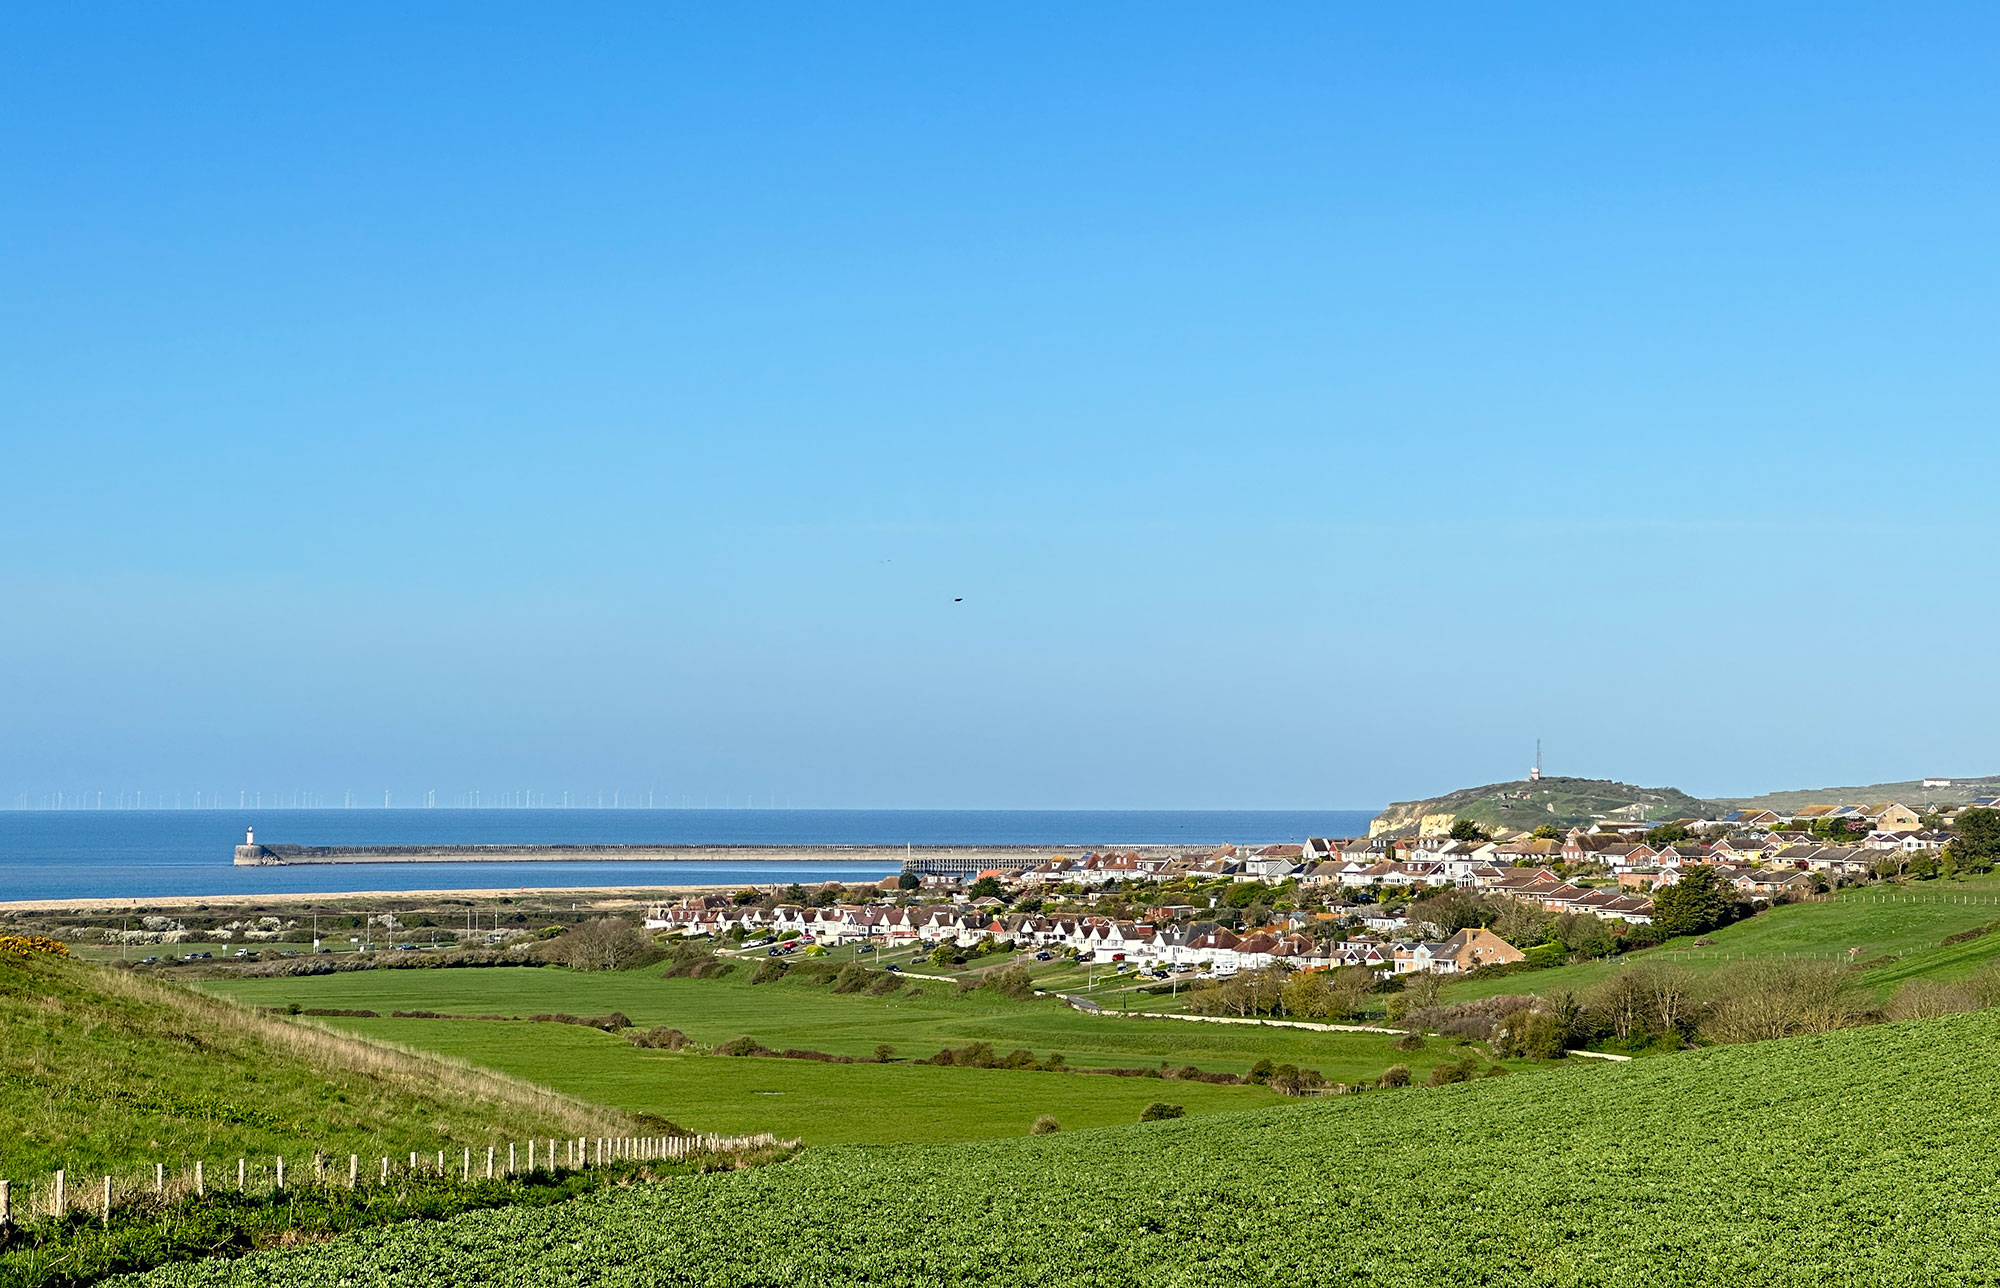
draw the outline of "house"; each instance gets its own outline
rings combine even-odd
[[[1912,832],[1918,830],[1921,825],[1918,815],[1907,807],[1895,802],[1885,802],[1866,806],[1865,815],[1875,830],[1891,832]]]
[[[1444,942],[1443,951],[1459,973],[1489,966],[1524,960],[1525,954],[1496,934],[1483,928],[1469,928],[1461,930]]]

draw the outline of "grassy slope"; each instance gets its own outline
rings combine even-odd
[[[1949,788],[1925,788],[1920,780],[1881,784],[1774,792],[1752,797],[1730,798],[1717,802],[1734,808],[1783,810],[1814,804],[1865,804],[1894,800],[1913,808],[1961,804],[2000,792],[2000,775],[1981,778],[1955,779]]]
[[[1589,1069],[1565,1070],[1169,1123],[959,1146],[813,1150],[783,1165],[591,1198],[551,1212],[485,1213],[226,1264],[175,1267],[148,1277],[156,1288],[351,1282],[381,1285],[718,1284],[1070,1284],[1102,1288],[1313,1284],[1433,1287],[1441,1283],[1572,1285],[1871,1285],[1988,1283],[2000,1258],[2000,1205],[1988,1147],[2000,1118],[1990,1087],[2000,1014],[1988,1012]]]
[[[318,1146],[332,1152],[398,1152],[550,1135],[616,1130],[623,1116],[590,1108],[542,1089],[301,1026],[270,1020],[188,990],[80,962],[0,960],[0,1176],[18,1180],[42,1176],[59,1167],[91,1172],[203,1157],[215,1168],[242,1155],[298,1157]]]
[[[1636,803],[1644,803],[1647,818],[1705,817],[1713,805],[1672,788],[1646,788],[1605,780],[1551,777],[1536,781],[1520,781],[1467,788],[1423,801],[1391,803],[1378,818],[1398,831],[1413,831],[1425,815],[1451,814],[1470,818],[1484,826],[1528,831],[1542,824],[1568,825],[1582,823]]]
[[[1844,892],[1830,899],[1780,906],[1711,934],[1712,947],[1698,948],[1684,940],[1622,958],[1483,980],[1476,978],[1446,986],[1444,997],[1452,1002],[1504,993],[1549,993],[1566,989],[1580,992],[1630,962],[1675,963],[1703,972],[1740,958],[1788,954],[1848,961],[1850,949],[1861,949],[1852,960],[1863,962],[1894,955],[1896,962],[1864,972],[1861,981],[1882,995],[1905,979],[1918,976],[1956,978],[2000,957],[2000,932],[1947,948],[1939,943],[1944,937],[2000,919],[2000,876],[1961,881]]]
[[[986,992],[955,998],[946,987],[882,1000],[789,982],[751,986],[746,969],[720,981],[666,980],[653,969],[585,975],[559,970],[384,971],[277,980],[214,980],[208,986],[260,1004],[375,1009],[385,1018],[330,1021],[540,1081],[594,1101],[659,1114],[703,1130],[769,1129],[817,1143],[963,1139],[1019,1133],[1038,1113],[1051,1112],[1071,1128],[1129,1121],[1152,1098],[1181,1102],[1192,1112],[1245,1107],[1271,1097],[1264,1089],[1131,1079],[909,1066],[842,1066],[797,1061],[727,1060],[638,1050],[622,1038],[566,1026],[386,1018],[394,1009],[518,1015],[555,1011],[595,1015],[618,1009],[640,1025],[670,1024],[711,1045],[746,1033],[773,1048],[803,1047],[866,1058],[885,1041],[908,1058],[975,1041],[1063,1054],[1071,1065],[1140,1067],[1168,1062],[1241,1073],[1263,1057],[1315,1067],[1337,1082],[1372,1078],[1392,1063],[1408,1063],[1420,1077],[1448,1055],[1441,1043],[1414,1053],[1397,1052],[1385,1036],[1084,1016],[1051,1001],[1013,1002]]]

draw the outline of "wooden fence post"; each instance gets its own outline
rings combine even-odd
[[[102,1221],[103,1227],[108,1229],[110,1221],[112,1202],[112,1178],[107,1174],[103,1179],[103,1198]]]
[[[352,1190],[356,1188],[358,1180],[358,1154],[351,1153],[348,1180],[349,1189]]]
[[[156,1163],[155,1168],[155,1190],[156,1194],[164,1194],[164,1163]]]
[[[446,1174],[446,1156],[445,1151],[439,1150],[437,1156],[437,1174],[442,1179]]]
[[[489,1146],[487,1155],[486,1166],[486,1179],[490,1180],[494,1179],[495,1169],[495,1147]]]
[[[381,1159],[381,1186],[387,1187],[389,1180],[389,1160],[385,1155]]]
[[[462,1181],[469,1182],[470,1178],[471,1156],[470,1147],[465,1147],[464,1152]]]
[[[54,1176],[53,1209],[52,1215],[60,1219],[66,1205],[66,1176],[64,1170],[58,1169]]]
[[[195,1194],[198,1199],[205,1197],[204,1163],[198,1158],[194,1165],[194,1178]]]
[[[527,1169],[531,1174],[535,1169],[535,1162],[537,1141],[532,1138],[527,1142]]]
[[[553,1174],[557,1169],[555,1157],[556,1141],[551,1137],[547,1142],[547,1148],[548,1168]]]
[[[282,1191],[284,1187],[284,1159],[279,1155],[276,1159],[275,1172],[275,1191]]]
[[[507,1175],[511,1176],[515,1174],[516,1170],[516,1150],[515,1143],[511,1142],[509,1144],[507,1171]]]
[[[6,1180],[0,1180],[0,1231],[4,1230],[11,1222],[11,1182]]]
[[[237,1174],[239,1193],[247,1192],[246,1167],[246,1160],[240,1157]]]

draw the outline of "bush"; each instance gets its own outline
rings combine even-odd
[[[1910,979],[1899,988],[1884,1011],[1890,1020],[1935,1018],[1945,1015],[1978,1009],[1981,1001],[1972,988],[1960,983],[1948,983],[1923,979]]]
[[[746,1035],[728,1041],[715,1048],[715,1055],[732,1057],[755,1056],[774,1056],[776,1053],[765,1047],[754,1039]]]
[[[627,1033],[627,1039],[640,1048],[679,1051],[684,1049],[691,1043],[686,1034],[678,1029],[665,1026],[656,1026],[643,1031]]]
[[[1180,1105],[1157,1101],[1149,1103],[1142,1111],[1138,1121],[1149,1122],[1176,1119],[1184,1116],[1186,1110]]]
[[[1425,1037],[1419,1032],[1410,1032],[1397,1039],[1393,1045],[1398,1051],[1412,1052],[1424,1049],[1426,1045]]]
[[[895,1049],[892,1045],[884,1043],[877,1045],[874,1049],[874,1062],[879,1063],[889,1063],[895,1058]]]
[[[1061,1130],[1058,1120],[1053,1115],[1043,1114],[1036,1117],[1029,1133],[1033,1135],[1052,1134]]]
[[[1034,988],[1031,973],[1025,965],[1017,963],[1006,967],[987,976],[983,984],[984,987],[1003,996],[1018,1000],[1033,996]]]
[[[1407,1065],[1397,1064],[1389,1067],[1377,1078],[1378,1085],[1385,1088],[1407,1087],[1411,1081],[1411,1074]]]
[[[836,975],[832,991],[837,994],[848,994],[862,991],[871,981],[871,971],[857,963],[851,963],[842,967]]]
[[[780,958],[767,958],[758,965],[749,982],[754,985],[782,980],[789,971],[789,964]]]

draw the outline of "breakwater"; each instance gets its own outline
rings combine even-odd
[[[1041,846],[730,845],[612,843],[608,844],[445,844],[324,846],[258,843],[253,836],[235,848],[233,862],[238,868],[341,864],[510,863],[570,862],[575,863],[688,861],[849,862],[876,867],[894,863],[915,871],[953,872],[1022,868],[1042,861],[1063,849]],[[1071,847],[1070,854],[1082,853],[1082,847]]]

